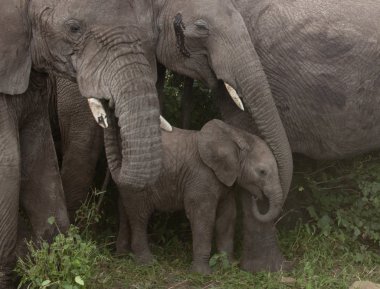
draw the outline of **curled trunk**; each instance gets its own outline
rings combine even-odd
[[[111,174],[118,186],[119,184],[119,180],[120,172],[122,164],[122,157],[120,143],[121,145],[120,132],[116,124],[116,120],[113,116],[111,120],[110,120],[108,128],[104,129],[104,139],[106,155],[108,163],[108,167]]]
[[[124,78],[122,73],[118,78],[116,88],[111,91],[115,100],[115,114],[118,119],[118,126],[120,130],[120,145],[121,155],[111,154],[108,158],[111,173],[115,181],[120,185],[136,188],[141,188],[152,183],[157,179],[161,166],[161,140],[159,124],[159,105],[154,83],[146,77],[150,75],[150,71],[145,71],[140,68],[136,67],[134,73],[139,72],[135,78],[131,79]],[[116,147],[116,140],[114,135],[113,143],[113,147]],[[110,149],[106,141],[106,149]],[[116,127],[113,128],[115,134]]]
[[[281,213],[283,201],[282,195],[282,191],[277,189],[278,190],[274,190],[275,192],[271,190],[264,193],[268,197],[269,203],[269,207],[268,211],[264,214],[260,213],[257,202],[253,197],[252,200],[252,212],[255,218],[260,222],[265,223],[274,221],[279,215]]]
[[[114,106],[120,132],[121,150],[120,167],[112,172],[112,176],[118,184],[132,188],[141,188],[154,182],[159,176],[161,165],[161,141],[159,123],[159,106],[152,68],[146,57],[146,50],[139,37],[142,32],[138,27],[126,31],[124,25],[116,28],[108,29],[98,28],[91,31],[84,48],[76,60],[77,80],[82,95],[88,98],[104,99],[109,100],[110,106]]]
[[[288,139],[277,109],[265,74],[257,54],[253,46],[247,47],[242,46],[235,54],[232,74],[235,76],[234,83],[230,83],[237,91],[244,101],[244,105],[248,113],[252,117],[248,118],[235,117],[230,122],[227,116],[226,122],[239,127],[247,128],[247,125],[239,123],[239,121],[249,119],[248,129],[252,132],[252,128],[255,127],[257,132],[265,141],[271,149],[276,159],[281,180],[282,192],[282,200],[285,200],[291,184],[293,168],[292,154]],[[244,114],[230,100],[229,105],[234,107],[235,115]],[[222,115],[227,109],[231,117],[231,109],[221,106]],[[227,93],[224,88],[224,95]],[[247,59],[252,60],[247,63]]]

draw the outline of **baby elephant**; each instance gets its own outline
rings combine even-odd
[[[126,216],[121,216],[121,223],[117,246],[119,252],[126,250],[129,244],[129,224],[131,231],[130,246],[138,262],[143,264],[151,262],[153,257],[149,249],[147,237],[147,226],[149,218],[154,210],[169,211],[184,209],[191,224],[193,243],[193,259],[192,270],[201,273],[211,273],[209,262],[214,226],[216,229],[216,242],[218,251],[226,252],[230,258],[233,254],[234,223],[236,212],[232,186],[236,183],[249,192],[263,192],[269,203],[268,210],[265,214],[259,212],[256,202],[256,198],[263,198],[263,195],[256,196],[252,195],[252,210],[259,220],[263,222],[271,221],[279,215],[283,204],[283,196],[276,161],[269,147],[258,137],[228,125],[219,120],[213,120],[204,125],[200,132],[173,128],[172,132],[162,131],[163,155],[162,172],[156,184],[138,192],[119,187],[123,207],[125,208]],[[106,130],[105,136],[107,155],[112,176],[117,177],[120,161],[120,151],[115,130],[111,128]]]

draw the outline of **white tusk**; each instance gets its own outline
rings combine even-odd
[[[161,129],[166,130],[164,131],[172,132],[173,129],[169,122],[160,115],[160,125]]]
[[[243,111],[244,111],[244,106],[241,100],[236,91],[233,87],[226,83],[224,83],[225,86],[230,96],[237,106]]]
[[[103,128],[108,128],[107,114],[100,100],[95,98],[88,98],[88,103],[92,113],[97,123]]]

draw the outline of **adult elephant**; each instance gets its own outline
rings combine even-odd
[[[301,153],[315,159],[338,159],[348,157],[380,148],[380,61],[380,2],[371,0],[360,1],[304,0],[289,1],[265,0],[252,1],[244,0],[235,0],[236,6],[243,16],[255,47],[265,71],[276,104],[293,152]],[[264,252],[274,252],[276,240],[274,232],[257,223],[246,205],[249,200],[249,195],[243,195],[244,223],[244,246],[245,250],[240,265],[248,271],[256,271],[261,261],[255,257]],[[220,89],[220,107],[225,121],[256,134],[260,129],[252,125],[252,117],[247,113],[243,113],[235,108],[224,90]],[[266,242],[254,239],[263,235],[267,237]],[[272,265],[280,264],[273,261]],[[263,230],[269,233],[262,234]]]
[[[47,113],[47,107],[49,88],[47,72],[51,72],[77,81],[83,96],[89,98],[99,122],[105,125],[104,112],[99,105],[99,99],[106,99],[113,105],[122,125],[123,156],[129,161],[121,173],[126,184],[141,187],[155,180],[160,170],[161,156],[161,149],[158,102],[153,80],[154,76],[145,51],[137,21],[133,14],[134,1],[120,0],[103,1],[99,0],[75,0],[71,1],[49,0],[2,0],[0,7],[0,112],[0,288],[11,288],[10,277],[15,260],[14,252],[16,239],[19,193],[26,207],[33,213],[42,204],[49,208],[44,211],[59,216],[58,211],[62,211],[63,201],[61,184],[57,173],[57,167]],[[30,216],[32,224],[37,226],[39,235],[43,236],[51,229],[46,229],[46,217],[38,214]],[[68,225],[64,216],[56,222]]]
[[[234,96],[238,93],[243,99],[246,107],[260,133],[272,150],[277,159],[281,180],[284,200],[289,189],[292,175],[292,156],[287,137],[272,97],[271,91],[258,56],[253,45],[242,16],[236,8],[235,3],[230,0],[198,0],[186,1],[166,0],[146,1],[135,2],[134,9],[139,18],[139,22],[146,30],[148,35],[152,41],[148,47],[161,63],[172,70],[182,74],[202,81],[211,87],[225,84]],[[283,260],[281,253],[277,247],[264,246],[268,240],[274,240],[275,236],[273,224],[257,224],[257,231],[254,248],[258,248],[253,257],[249,254],[242,254],[252,257],[256,270],[269,269],[274,270],[281,267]],[[124,175],[113,175],[118,183],[123,182]],[[121,171],[125,171],[125,158],[123,163]],[[125,122],[119,118],[119,124]],[[252,251],[247,246],[246,251]]]

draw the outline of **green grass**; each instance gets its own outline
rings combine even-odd
[[[354,281],[365,280],[380,283],[380,159],[378,155],[370,155],[350,161],[313,163],[302,158],[296,158],[294,187],[288,201],[286,212],[278,224],[280,245],[287,259],[295,262],[294,269],[290,272],[250,274],[239,269],[238,264],[228,265],[224,255],[214,255],[211,260],[214,273],[208,277],[188,272],[191,262],[191,241],[189,224],[182,215],[170,216],[166,214],[155,216],[150,228],[151,247],[156,259],[152,266],[138,266],[131,255],[120,257],[114,255],[114,244],[116,231],[115,220],[110,212],[115,212],[111,199],[104,198],[102,193],[97,193],[79,213],[78,222],[83,232],[79,238],[75,229],[66,239],[60,235],[51,249],[44,247],[40,250],[31,247],[33,257],[24,262],[19,262],[18,271],[23,277],[23,282],[51,280],[47,286],[29,288],[66,288],[62,286],[49,286],[58,282],[67,283],[69,288],[110,289],[114,288],[149,289],[232,288],[284,289],[288,288],[311,289],[347,289]],[[61,258],[66,255],[66,263],[46,262],[48,260]],[[237,252],[240,252],[241,231],[236,241]],[[85,285],[81,285],[75,281],[75,276],[80,276]],[[103,200],[103,206],[99,206],[99,200]]]
[[[103,248],[102,253],[105,257],[97,266],[95,275],[89,288],[133,288],[137,289],[160,288],[266,288],[270,289],[293,288],[304,288],[308,289],[315,288],[348,288],[355,280],[370,280],[374,282],[380,282],[380,262],[379,251],[365,246],[355,241],[343,240],[338,235],[332,234],[328,236],[315,232],[308,225],[298,225],[295,230],[280,233],[281,245],[289,260],[294,260],[296,264],[292,272],[284,273],[261,273],[253,275],[240,270],[237,265],[227,266],[224,256],[214,256],[212,260],[214,272],[211,276],[202,276],[188,271],[191,260],[191,242],[182,242],[175,238],[168,245],[160,246],[152,246],[156,259],[152,266],[137,266],[133,260],[132,256],[118,257],[113,256],[110,249]]]

